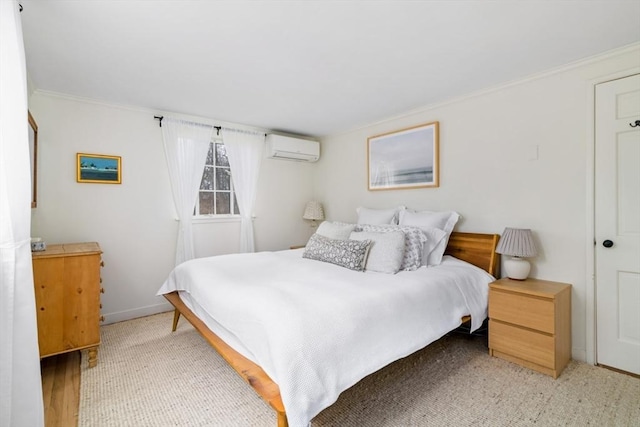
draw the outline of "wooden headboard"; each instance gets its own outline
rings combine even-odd
[[[500,236],[495,234],[467,233],[463,232],[453,232],[450,237],[445,253],[472,264],[486,271],[495,277],[499,279],[500,269],[500,255],[495,252],[496,247]]]

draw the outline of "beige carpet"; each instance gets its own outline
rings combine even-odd
[[[312,420],[312,427],[351,426],[640,426],[640,379],[573,361],[557,380],[501,360],[489,357],[483,339],[454,335],[446,337],[415,354],[395,363],[368,377],[341,395],[337,402]],[[121,427],[198,426],[261,426],[276,427],[275,414],[199,335],[183,318],[176,333],[170,333],[172,314],[166,313],[103,327],[98,366],[89,370],[83,353],[79,426]]]

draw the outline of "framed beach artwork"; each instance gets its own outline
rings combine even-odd
[[[367,138],[368,168],[368,190],[384,190],[435,187],[439,187],[439,123],[437,121]]]
[[[77,153],[77,182],[82,183],[94,183],[117,184],[121,183],[121,156],[114,156],[94,154]]]

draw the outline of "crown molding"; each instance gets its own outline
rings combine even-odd
[[[569,71],[581,67],[593,64],[631,53],[636,52],[640,55],[640,42],[636,42],[628,45],[575,61],[550,69],[529,75],[525,77],[501,83],[460,96],[446,100],[423,106],[383,119],[358,126],[349,130],[321,137],[321,140],[333,137],[341,136],[356,132],[367,128],[376,126],[418,115],[437,109],[503,90],[509,88]]]
[[[101,100],[53,91],[39,89],[35,89],[32,95],[39,95],[54,98],[83,103],[135,112],[145,114],[149,114],[153,119],[153,116],[164,116],[214,126],[219,126],[248,131],[262,133],[270,133],[269,129],[260,128],[253,126],[219,120],[176,112],[115,103]]]

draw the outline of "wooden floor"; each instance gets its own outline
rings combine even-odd
[[[41,359],[41,367],[45,420],[45,427],[76,427],[78,422],[78,414],[80,391],[80,350]]]

